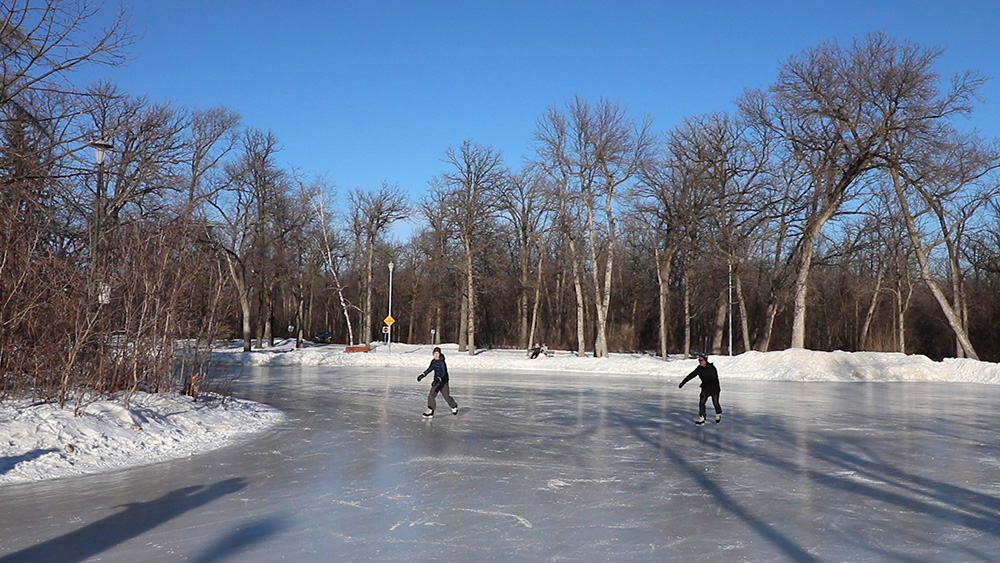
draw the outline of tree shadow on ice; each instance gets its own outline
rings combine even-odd
[[[928,535],[923,528],[912,530],[912,519],[931,519],[927,524],[937,529],[955,527],[1000,537],[1000,498],[956,483],[962,482],[990,484],[990,462],[976,459],[976,444],[969,440],[951,440],[947,446],[923,439],[936,433],[900,431],[907,435],[904,441],[900,433],[873,435],[850,428],[841,430],[818,426],[791,427],[779,416],[741,414],[738,427],[696,429],[682,434],[698,442],[699,451],[715,451],[721,455],[741,458],[766,467],[768,471],[785,474],[787,479],[813,483],[822,487],[823,494],[839,501],[848,513],[857,507],[887,506],[896,518],[857,530],[842,533],[838,541],[894,558],[901,555],[862,530],[869,528],[897,538],[909,537],[909,544],[961,551],[972,557],[990,559],[990,554],[977,553],[949,541],[946,535]],[[684,446],[663,437],[663,420],[680,420],[691,417],[673,411],[665,413],[658,407],[648,407],[627,413],[613,412],[619,423],[638,439],[652,447],[692,477],[722,504],[795,560],[810,560],[810,556],[770,525],[752,514],[733,499],[707,474],[686,459]],[[928,455],[920,458],[910,449],[900,449],[899,442],[919,442],[916,451]],[[880,511],[869,511],[852,517],[863,522],[868,514],[877,521]],[[674,436],[689,425],[677,423],[669,435]],[[938,452],[921,452],[921,448],[949,448]],[[935,460],[941,467],[926,466],[928,460]]]
[[[625,427],[639,440],[653,447],[700,485],[705,492],[713,496],[720,505],[745,523],[791,560],[805,562],[819,561],[805,549],[768,522],[757,516],[726,491],[711,475],[705,472],[701,466],[689,462],[683,450],[656,437],[649,430],[659,430],[662,423],[654,421],[663,414],[658,408],[648,407],[634,415],[625,415],[619,412],[609,411],[609,415]],[[668,415],[679,414],[679,411],[671,411]]]
[[[178,489],[151,501],[132,503],[121,506],[123,510],[63,535],[0,558],[0,563],[58,561],[65,563],[84,561],[128,540],[136,537],[182,514],[244,489],[247,485],[243,478],[232,478],[207,486],[195,486]]]
[[[963,486],[928,476],[929,468],[922,474],[918,465],[900,463],[889,459],[867,439],[848,435],[829,435],[813,441],[809,449],[821,470],[810,470],[809,475],[811,479],[843,495],[863,496],[869,506],[872,501],[893,506],[900,513],[908,513],[938,520],[937,526],[956,526],[995,536],[1000,536],[1000,498]],[[946,451],[941,453],[943,474],[959,479],[966,477],[968,482],[990,482],[972,466],[977,462],[959,455],[953,461]],[[911,533],[901,526],[897,533],[911,535],[913,541],[926,544],[934,541],[924,533]],[[989,560],[996,554],[979,554]],[[944,548],[946,541],[936,542]]]

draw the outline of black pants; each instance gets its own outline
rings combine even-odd
[[[441,386],[432,385],[428,396],[427,406],[433,412],[436,407],[436,395],[440,392],[449,406],[452,408],[457,408],[457,402],[450,396],[449,389],[449,384],[447,383]]]
[[[703,390],[701,392],[699,403],[699,417],[706,417],[706,406],[707,400],[711,397],[716,415],[722,414],[722,409],[720,403],[720,392],[709,393]]]

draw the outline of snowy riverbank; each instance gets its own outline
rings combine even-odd
[[[710,361],[718,366],[722,379],[800,381],[869,381],[960,382],[1000,384],[1000,364],[963,359],[949,359],[936,363],[925,356],[874,352],[827,352],[793,349],[766,353],[750,352],[731,357],[722,355],[710,357]],[[456,344],[441,345],[451,370],[499,370],[579,372],[602,376],[615,375],[639,375],[683,377],[697,365],[696,360],[672,357],[666,362],[647,354],[611,354],[607,358],[578,357],[569,352],[559,351],[531,360],[524,350],[484,350],[473,356],[459,351]],[[354,366],[411,368],[422,371],[430,362],[432,346],[392,343],[391,348],[383,344],[368,353],[345,353],[342,345],[315,346],[295,350],[293,341],[283,341],[272,348],[244,353],[238,345],[217,353],[215,358],[218,363],[253,365]]]

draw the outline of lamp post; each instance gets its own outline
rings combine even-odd
[[[394,321],[392,317],[392,284],[394,264],[391,260],[388,264],[389,275],[388,298],[388,315],[386,320],[388,325],[387,338],[388,344],[387,351],[391,353],[391,327]]]
[[[97,170],[96,198],[94,208],[94,222],[92,236],[92,274],[96,277],[100,261],[101,224],[104,212],[105,189],[104,180],[104,163],[107,151],[112,148],[112,144],[105,140],[95,140],[88,144],[95,152],[95,159]],[[111,299],[108,290],[102,284],[96,287],[98,302],[105,305]]]

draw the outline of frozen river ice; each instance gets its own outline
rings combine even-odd
[[[443,409],[429,422],[420,418],[428,385],[415,383],[413,370],[349,368],[250,368],[235,388],[239,396],[275,405],[288,413],[287,423],[254,441],[181,460],[116,472],[0,488],[0,562],[53,561],[488,561],[997,561],[1000,548],[1000,446],[997,439],[999,386],[928,383],[788,383],[723,380],[723,422],[696,428],[697,381],[678,391],[676,378],[452,371],[452,393],[461,406],[457,417]]]

